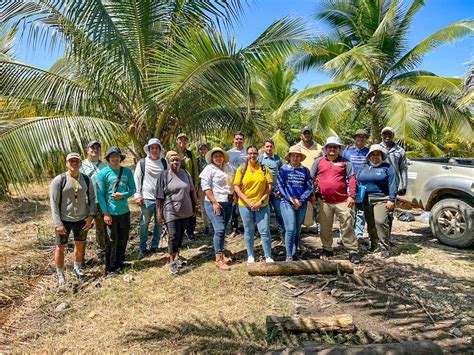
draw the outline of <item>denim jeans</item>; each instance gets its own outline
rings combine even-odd
[[[269,202],[271,206],[272,206],[275,213],[276,218],[278,226],[278,231],[282,233],[286,232],[285,231],[285,227],[284,220],[283,221],[280,205],[282,200],[276,196],[276,194],[273,190],[270,195]]]
[[[293,257],[297,256],[298,245],[300,238],[301,226],[304,220],[306,212],[307,206],[307,202],[304,202],[300,208],[296,209],[289,201],[283,200],[281,203],[281,209],[285,225],[285,238],[286,256],[289,257],[289,256]]]
[[[214,230],[214,234],[213,241],[215,252],[216,254],[224,252],[224,247],[225,231],[232,214],[232,205],[230,202],[224,203],[219,203],[221,207],[221,213],[219,216],[215,214],[212,204],[208,201],[205,201],[204,204],[205,211],[211,222]]]
[[[140,222],[140,233],[139,231],[140,239],[140,250],[145,251],[147,247],[148,233],[148,229],[153,216],[154,221],[153,238],[152,236],[151,247],[154,248],[158,248],[159,243],[162,230],[162,225],[158,223],[157,219],[156,204],[156,200],[146,199],[145,198],[144,203],[141,207]]]
[[[266,258],[271,258],[271,244],[270,221],[270,209],[269,205],[262,207],[257,211],[253,211],[249,208],[239,205],[239,210],[244,227],[244,238],[248,256],[254,256],[254,245],[255,229],[257,228],[260,234],[265,257]]]
[[[355,231],[356,237],[362,236],[364,231],[365,223],[365,219],[364,208],[363,204],[356,204],[355,211],[356,216],[355,221]]]

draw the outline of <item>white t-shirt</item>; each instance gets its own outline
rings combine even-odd
[[[156,188],[157,180],[159,176],[164,170],[163,163],[162,165],[161,159],[152,160],[147,156],[145,159],[145,176],[143,180],[143,187],[141,183],[142,177],[142,173],[140,163],[138,163],[135,169],[134,178],[136,189],[135,198],[142,198],[146,199],[155,200],[156,198]]]
[[[226,163],[223,170],[212,164],[207,165],[204,169],[199,176],[201,180],[201,185],[202,191],[212,190],[214,196],[217,202],[229,202],[228,197],[230,195],[233,193],[233,183],[235,172],[230,164]],[[209,201],[207,194],[204,200]]]

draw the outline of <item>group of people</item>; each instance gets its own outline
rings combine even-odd
[[[271,209],[275,213],[278,235],[284,237],[287,261],[297,260],[302,225],[319,229],[322,246],[319,256],[325,258],[333,256],[333,224],[335,215],[339,221],[342,244],[349,250],[349,260],[354,263],[361,263],[357,238],[362,237],[366,221],[372,251],[380,251],[382,257],[389,257],[391,224],[396,197],[406,192],[407,180],[407,164],[404,150],[394,142],[395,131],[389,127],[382,129],[382,143],[366,147],[368,135],[364,129],[354,133],[354,145],[346,148],[337,137],[329,137],[323,146],[315,143],[311,127],[301,129],[301,141],[290,148],[284,159],[274,153],[274,143],[270,138],[264,142],[262,155],[256,145],[245,146],[245,135],[241,132],[234,133],[234,147],[227,151],[218,147],[211,148],[206,144],[200,144],[198,158],[188,147],[189,139],[183,132],[176,137],[176,150],[165,151],[159,139],[152,137],[144,147],[146,157],[138,161],[134,172],[121,164],[126,157],[118,147],[110,147],[105,154],[106,165],[101,159],[101,144],[94,140],[87,145],[87,158],[83,162],[79,153],[69,153],[66,158],[67,172],[56,176],[50,187],[50,198],[56,237],[55,261],[59,286],[65,283],[64,252],[70,233],[74,236],[75,249],[73,275],[80,278],[86,276],[83,270],[85,246],[88,230],[95,224],[99,257],[104,257],[107,276],[112,277],[126,265],[125,254],[130,231],[130,213],[128,199],[133,197],[140,208],[139,259],[157,251],[164,227],[168,237],[169,267],[171,274],[177,274],[188,261],[179,255],[184,238],[195,239],[196,217],[200,212],[203,223],[203,235],[210,235],[212,225],[216,266],[221,270],[230,270],[231,259],[224,249],[226,230],[230,221],[233,236],[239,233],[239,220],[242,221],[248,263],[255,263],[254,240],[258,229],[266,262],[273,262],[270,223]],[[154,225],[149,242],[149,229],[152,219]]]

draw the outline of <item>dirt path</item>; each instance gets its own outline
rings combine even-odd
[[[176,352],[251,352],[303,345],[309,342],[353,344],[420,339],[430,339],[441,345],[446,352],[455,353],[472,351],[474,320],[472,289],[474,285],[474,259],[472,250],[459,250],[441,245],[432,239],[426,224],[418,222],[404,223],[396,222],[394,228],[395,256],[384,260],[375,255],[366,254],[361,265],[356,267],[356,278],[347,275],[335,276],[261,277],[249,278],[246,273],[244,244],[241,237],[227,241],[228,248],[233,252],[236,264],[230,273],[217,272],[212,260],[212,240],[200,238],[182,253],[191,263],[178,278],[168,274],[165,254],[156,254],[140,261],[132,261],[136,255],[137,229],[133,228],[129,251],[133,266],[123,275],[113,280],[104,279],[92,245],[87,249],[89,279],[82,282],[74,281],[69,273],[69,288],[57,291],[50,262],[52,254],[52,242],[49,210],[44,191],[39,191],[27,200],[19,198],[0,204],[2,210],[0,235],[1,275],[1,311],[2,329],[0,350],[33,351],[89,350]],[[355,334],[289,334],[278,332],[267,334],[264,319],[268,315],[330,315],[338,313],[352,313],[358,330]],[[320,240],[313,235],[306,235],[303,245],[305,259],[313,257]],[[283,246],[275,244],[274,251],[280,261],[284,258]],[[345,257],[343,247],[339,247],[336,259]],[[57,310],[61,303],[67,303],[65,310]],[[70,253],[66,261],[71,264]]]

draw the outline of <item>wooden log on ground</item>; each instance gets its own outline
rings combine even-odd
[[[419,355],[434,355],[443,354],[443,352],[439,345],[436,344],[431,341],[408,341],[410,342],[374,344],[351,346],[351,347],[324,345],[307,346],[300,348],[287,348],[271,352],[272,355],[307,354],[330,355],[384,355],[388,354],[393,355],[410,355],[414,354]]]
[[[266,321],[266,327],[269,332],[276,328],[280,328],[286,331],[307,332],[324,331],[347,332],[351,332],[355,331],[355,327],[352,315],[348,314],[341,314],[339,315],[320,317],[300,317],[296,316],[292,317],[286,316],[267,316]]]
[[[248,265],[248,274],[251,276],[266,276],[289,275],[320,274],[326,274],[337,273],[338,270],[343,273],[353,273],[354,271],[350,261],[343,261],[321,260],[317,259],[315,260],[293,261],[287,261],[268,263],[253,263]]]

